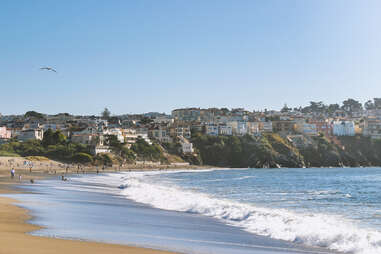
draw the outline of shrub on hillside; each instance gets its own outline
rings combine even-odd
[[[77,153],[72,157],[72,161],[79,163],[85,164],[88,163],[92,163],[93,161],[93,157],[90,155],[86,153]]]

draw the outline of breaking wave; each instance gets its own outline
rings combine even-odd
[[[143,175],[135,174],[127,178],[123,178],[123,185],[120,186],[122,195],[137,202],[147,204],[157,208],[169,210],[200,214],[218,219],[227,224],[240,227],[249,232],[273,238],[311,246],[328,248],[336,251],[359,254],[377,254],[381,253],[381,232],[371,229],[360,228],[354,223],[348,220],[338,216],[325,214],[307,214],[297,213],[284,209],[275,209],[259,207],[252,204],[247,204],[229,200],[221,199],[202,193],[192,191],[184,190],[176,186],[167,186],[149,182],[144,180]]]

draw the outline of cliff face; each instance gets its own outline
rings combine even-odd
[[[216,137],[197,134],[192,140],[199,153],[203,164],[225,167],[253,167],[257,168],[268,167],[330,167],[353,166],[381,166],[381,141],[374,141],[360,136],[339,138],[340,145],[332,143],[325,138],[320,136],[314,137],[304,137],[298,143],[293,140],[281,137],[277,134],[266,134],[260,137],[255,138],[251,136],[235,137],[220,136]]]

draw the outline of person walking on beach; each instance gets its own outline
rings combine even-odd
[[[11,179],[13,179],[15,175],[15,170],[13,167],[11,170]]]
[[[67,179],[64,174],[62,174],[61,179],[63,181],[67,181]]]
[[[20,183],[22,179],[22,175],[20,173],[19,177],[19,181]]]

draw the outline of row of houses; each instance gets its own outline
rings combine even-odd
[[[8,128],[4,126],[0,127],[0,140],[7,140],[14,138],[20,141],[35,140],[43,140],[44,132],[50,129],[54,131],[59,130],[73,142],[88,145],[93,148],[92,149],[93,154],[112,152],[111,151],[110,147],[106,145],[107,136],[112,135],[121,143],[130,148],[138,139],[144,139],[148,144],[152,144],[152,140],[156,138],[159,142],[170,143],[177,139],[182,145],[182,152],[187,153],[193,153],[193,146],[188,140],[191,136],[191,131],[189,126],[179,126],[168,128],[141,126],[134,128],[122,128],[121,126],[115,127],[109,125],[107,121],[103,120],[101,121],[88,121],[86,127],[77,131],[69,130],[65,125],[49,124],[49,125],[34,123],[25,123],[22,128]]]
[[[231,135],[240,136],[248,134],[251,135],[260,135],[263,133],[272,133],[270,132],[278,133],[282,135],[295,134],[299,133],[300,134],[311,136],[318,135],[320,132],[326,136],[353,136],[357,133],[355,123],[352,121],[319,121],[310,123],[302,122],[296,122],[292,120],[281,120],[277,121],[257,122],[229,122],[226,124],[205,124],[205,134],[215,136],[222,135],[233,136]]]
[[[32,139],[42,140],[45,130],[59,130],[74,142],[94,146],[94,153],[109,152],[110,150],[105,141],[107,135],[114,135],[120,143],[130,146],[140,137],[150,144],[154,141],[165,143],[179,142],[183,153],[193,153],[193,146],[190,141],[192,134],[198,132],[213,136],[235,136],[252,135],[256,136],[273,132],[284,136],[293,135],[312,136],[322,134],[328,137],[341,136],[352,136],[358,134],[381,140],[381,110],[377,109],[368,110],[361,113],[348,115],[340,111],[335,112],[334,117],[326,118],[320,114],[311,113],[270,111],[262,112],[250,112],[244,109],[240,108],[230,110],[213,108],[209,109],[191,108],[173,110],[171,115],[156,113],[150,113],[139,115],[127,115],[116,117],[109,121],[93,116],[71,116],[67,114],[61,114],[40,119],[31,119],[20,116],[1,116],[0,121],[0,141],[16,138],[21,141]]]
[[[299,111],[283,112],[278,111],[252,112],[242,109],[235,109],[231,110],[223,109],[216,109],[185,108],[172,111],[172,119],[176,122],[180,122],[187,123],[191,125],[203,125],[205,134],[214,136],[223,135],[258,135],[268,132],[274,132],[283,135],[293,134],[312,135],[317,135],[321,133],[328,137],[335,136],[353,136],[357,134],[361,134],[376,139],[381,139],[381,109],[374,109],[349,112],[339,109],[333,112],[329,118],[326,114],[317,112],[307,113],[303,113]]]

